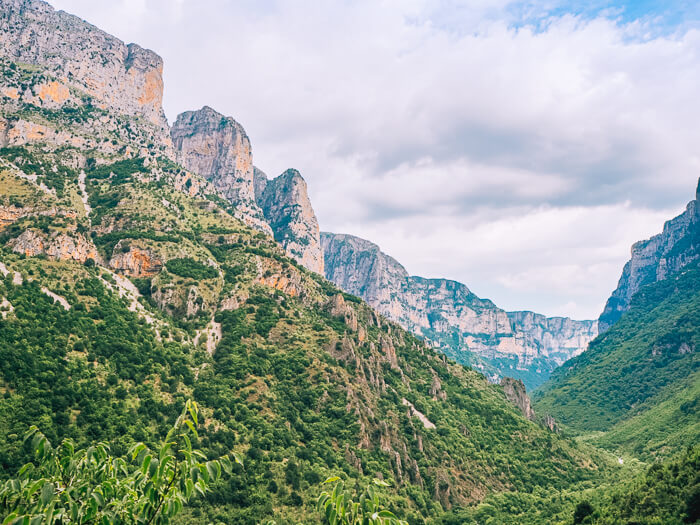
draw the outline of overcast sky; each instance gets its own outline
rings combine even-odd
[[[660,231],[664,221],[678,214],[693,196],[700,169],[700,8],[687,1],[494,1],[358,0],[336,1],[217,0],[51,0],[55,7],[72,12],[122,39],[156,50],[165,60],[165,111],[171,122],[179,112],[208,105],[242,123],[251,139],[255,164],[272,177],[291,167],[301,170],[323,230],[354,234],[374,241],[416,275],[457,279],[505,309],[529,309],[550,315],[596,318],[617,282],[632,243]]]

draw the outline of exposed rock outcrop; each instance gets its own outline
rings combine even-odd
[[[55,259],[64,260],[72,260],[83,262],[89,259],[100,261],[99,253],[93,243],[85,238],[82,234],[59,234],[50,236],[31,230],[27,230],[8,243],[14,252],[23,254],[27,256],[35,256],[43,254]]]
[[[163,266],[163,262],[154,254],[149,250],[142,249],[132,246],[128,247],[128,250],[124,251],[122,241],[115,247],[115,253],[112,257],[109,263],[110,267],[114,270],[122,272],[130,277],[139,278],[151,277],[159,273]]]
[[[568,359],[584,351],[589,341],[597,335],[597,323],[593,321],[576,321],[566,318],[549,318],[530,312],[505,312],[488,300],[479,298],[460,282],[443,279],[428,279],[408,275],[404,267],[369,241],[352,236],[325,232],[320,235],[324,253],[326,277],[344,290],[362,298],[384,315],[430,341],[444,353],[460,362],[474,366],[493,378],[509,375],[519,377],[532,389],[547,379],[551,371]]]
[[[319,225],[309,199],[306,183],[298,171],[291,169],[271,180],[253,164],[251,143],[243,127],[232,118],[226,117],[208,106],[196,111],[190,111],[180,114],[170,131],[179,161],[186,168],[210,181],[236,208],[243,220],[250,225],[273,236],[285,249],[288,255],[310,270],[323,274],[323,252],[321,247]]]
[[[130,115],[144,117],[165,133],[167,124],[162,107],[163,83],[162,77],[163,61],[158,55],[135,44],[127,44],[77,17],[61,11],[56,11],[47,3],[37,0],[2,0],[0,18],[0,54],[18,62],[41,65],[57,77],[60,81],[47,81],[34,93],[45,105],[61,104],[70,97],[69,87],[74,86],[93,97],[93,103],[105,109]],[[21,93],[13,92],[5,95],[19,97]]]
[[[232,118],[227,117],[206,106],[199,110],[184,112],[178,116],[171,130],[171,135],[179,162],[187,169],[212,182],[217,189],[241,211],[245,220],[252,226],[271,234],[271,230],[265,219],[262,211],[255,200],[254,173],[250,140],[242,126]]]
[[[273,230],[275,239],[283,246],[288,254],[303,266],[323,276],[324,266],[323,250],[321,246],[319,225],[310,201],[308,194],[306,182],[297,170],[290,169],[272,180],[268,181],[263,173],[256,169],[254,179],[255,194],[266,218]]]
[[[631,258],[625,265],[617,287],[609,298],[599,319],[599,328],[601,333],[608,329],[628,310],[632,296],[643,286],[662,280],[683,268],[700,257],[700,179],[694,200],[691,201],[682,214],[665,223],[663,232],[646,240],[635,243],[631,249]]]
[[[532,408],[530,399],[526,392],[523,382],[509,377],[503,377],[500,383],[503,388],[506,398],[520,410],[527,419],[531,420],[535,420],[535,414]]]

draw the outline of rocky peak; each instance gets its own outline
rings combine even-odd
[[[258,196],[258,202],[274,233],[275,239],[282,244],[288,254],[305,267],[322,275],[324,271],[324,263],[323,250],[321,246],[319,225],[310,201],[305,180],[297,170],[289,169],[277,177],[268,181],[263,173],[256,168],[254,176],[255,192]]]
[[[659,281],[680,270],[690,263],[700,258],[700,179],[696,192],[696,199],[690,202],[682,214],[665,223],[662,232],[646,240],[635,243],[631,249],[631,257],[624,267],[618,285],[606,303],[604,310],[599,319],[599,328],[601,333],[608,329],[628,310],[632,298],[642,286]]]
[[[130,115],[144,117],[158,128],[166,138],[167,123],[162,107],[163,85],[162,75],[163,61],[158,55],[135,44],[127,44],[77,17],[61,11],[55,11],[48,3],[38,0],[0,0],[0,54],[14,61],[42,66],[57,77],[62,85],[72,85],[91,96],[94,104],[108,110]]]
[[[179,162],[187,169],[211,181],[222,194],[237,207],[248,224],[266,232],[272,233],[255,198],[254,171],[250,141],[243,127],[231,117],[227,117],[206,106],[199,110],[184,112],[178,116],[171,130],[171,135]]]
[[[171,135],[180,161],[184,167],[213,182],[224,195],[234,203],[254,202],[253,169],[251,144],[243,127],[232,118],[227,117],[206,106],[199,110],[184,112],[178,116],[171,130]]]

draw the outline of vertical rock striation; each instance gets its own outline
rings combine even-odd
[[[662,233],[656,235],[647,240],[635,243],[631,249],[631,257],[624,267],[618,285],[606,303],[604,310],[599,319],[600,333],[607,331],[629,308],[631,299],[642,286],[659,281],[680,270],[700,256],[700,181],[699,179],[695,200],[691,201],[682,214],[665,223]]]
[[[51,100],[59,103],[70,95],[66,86],[74,86],[92,97],[92,103],[106,110],[133,116],[143,117],[158,129],[163,138],[167,136],[167,123],[162,107],[163,85],[163,61],[158,55],[135,44],[127,44],[77,17],[61,11],[56,11],[47,3],[37,0],[0,0],[0,55],[17,62],[40,65],[59,80],[46,83],[37,95],[44,100]]]
[[[255,181],[256,193],[260,206],[274,233],[275,239],[280,242],[290,256],[307,268],[322,275],[324,271],[323,251],[321,246],[319,225],[310,201],[308,194],[306,182],[297,170],[289,169],[277,177],[269,181],[264,176],[256,167]]]
[[[284,247],[288,255],[310,270],[323,274],[323,259],[318,222],[309,199],[306,183],[298,171],[291,169],[271,180],[260,170],[253,165],[251,143],[243,127],[233,119],[225,116],[208,107],[195,111],[190,111],[180,114],[170,132],[180,163],[189,170],[211,181],[214,185],[239,211],[243,220],[252,226],[274,236]]]
[[[418,335],[427,339],[447,355],[462,363],[477,367],[494,379],[505,376],[519,377],[530,388],[534,388],[547,379],[551,371],[568,359],[584,351],[589,341],[597,335],[597,321],[576,321],[566,318],[550,318],[530,312],[505,312],[487,299],[479,298],[462,283],[444,279],[428,279],[409,275],[403,266],[369,241],[352,236],[323,232],[321,236],[325,262],[325,276],[346,291],[363,298],[380,312]]]
[[[254,172],[250,140],[242,126],[232,118],[226,117],[209,107],[204,106],[201,110],[184,112],[178,116],[171,130],[171,135],[179,162],[187,169],[207,179],[230,201],[234,204],[246,223],[268,233],[272,233],[255,199]]]

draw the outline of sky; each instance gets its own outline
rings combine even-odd
[[[597,317],[616,284],[633,242],[654,235],[692,199],[700,171],[700,6],[696,1],[514,0],[323,0],[51,0],[54,7],[76,14],[119,38],[153,49],[165,59],[164,109],[170,122],[181,112],[208,105],[242,123],[251,139],[255,164],[272,178],[292,166],[304,175],[322,230],[369,238],[404,265],[411,274],[458,280],[506,310],[525,309],[582,319]]]

